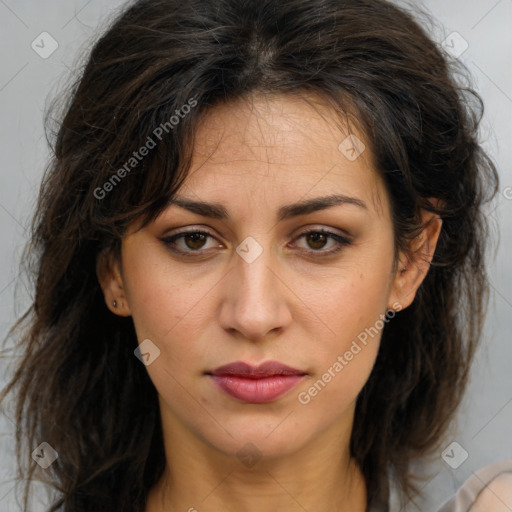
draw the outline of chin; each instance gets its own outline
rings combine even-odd
[[[263,421],[259,422],[252,420],[248,422],[239,422],[228,425],[223,424],[232,437],[223,430],[223,434],[212,437],[206,434],[205,439],[209,444],[229,457],[234,455],[241,460],[254,458],[259,460],[280,458],[288,456],[299,450],[308,443],[309,439],[307,433],[292,426],[286,426],[282,419],[275,422]],[[311,440],[315,437],[311,434]]]

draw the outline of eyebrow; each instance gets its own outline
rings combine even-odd
[[[281,221],[322,210],[341,205],[352,205],[368,211],[368,208],[364,202],[357,198],[339,194],[322,197],[318,197],[287,205],[281,206],[278,211],[277,216],[278,221]],[[169,201],[168,205],[176,205],[182,208],[202,216],[220,220],[227,220],[229,216],[228,210],[221,203],[211,203],[193,200],[182,197],[175,197]]]

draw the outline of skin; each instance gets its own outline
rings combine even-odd
[[[184,198],[220,203],[228,210],[229,219],[217,220],[172,205],[150,225],[140,231],[135,224],[123,240],[121,262],[99,259],[98,275],[108,307],[117,315],[132,316],[139,342],[148,338],[160,349],[160,356],[146,368],[158,392],[167,462],[166,473],[150,494],[146,512],[197,511],[292,512],[365,511],[367,505],[365,480],[348,452],[356,399],[368,378],[377,355],[380,333],[372,338],[307,405],[299,402],[298,393],[305,392],[348,350],[361,332],[374,325],[387,310],[409,307],[428,269],[443,221],[436,217],[413,244],[414,254],[400,254],[400,263],[393,273],[394,249],[389,199],[379,174],[375,171],[367,138],[352,125],[352,130],[368,149],[351,162],[337,147],[347,136],[332,110],[317,97],[257,96],[211,109],[198,126],[191,172],[178,194]],[[270,404],[244,404],[222,393],[205,373],[227,363],[241,360],[254,364],[273,359],[308,373],[296,388]],[[344,204],[277,222],[277,211],[282,205],[333,194],[342,194],[362,200],[366,207]],[[175,254],[160,238],[191,229],[207,231],[211,238],[176,240],[179,249],[204,253],[196,259]],[[320,256],[339,245],[329,238],[300,237],[312,228],[350,235],[352,243],[331,256]],[[255,238],[263,252],[249,264],[235,250],[248,237]],[[260,459],[251,467],[235,454],[249,443]]]
[[[474,504],[470,509],[469,512],[508,512],[512,509],[512,473],[507,473],[499,476],[492,481],[481,493]]]

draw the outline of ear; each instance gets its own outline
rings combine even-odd
[[[442,226],[442,220],[438,215],[421,209],[422,222],[426,225],[423,230],[412,242],[409,251],[405,252],[400,252],[399,259],[399,264],[393,279],[392,287],[389,302],[394,306],[388,308],[398,311],[407,307],[412,303],[416,295],[417,291],[427,274],[433,257]],[[400,310],[396,306],[397,304],[401,305]],[[435,199],[430,201],[437,202]]]
[[[131,315],[131,313],[126,295],[119,261],[110,250],[103,250],[98,256],[96,266],[96,273],[100,286],[102,290],[107,307],[116,315],[126,317]]]

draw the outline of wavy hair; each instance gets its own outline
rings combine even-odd
[[[139,0],[124,6],[98,38],[61,104],[56,100],[46,117],[47,136],[53,152],[45,171],[23,263],[35,287],[34,301],[8,334],[20,333],[16,346],[22,356],[0,398],[15,390],[17,460],[20,477],[26,481],[25,509],[32,480],[45,479],[57,493],[49,512],[143,512],[149,491],[162,475],[165,463],[157,393],[145,369],[133,355],[137,340],[132,320],[114,315],[106,308],[95,270],[100,253],[119,257],[122,238],[127,226],[138,218],[146,225],[161,213],[184,180],[190,168],[196,126],[202,115],[216,105],[260,93],[293,94],[313,93],[327,101],[342,117],[352,114],[370,142],[378,172],[383,176],[391,201],[396,251],[407,248],[422,229],[420,209],[438,214],[444,221],[432,265],[413,302],[384,327],[379,354],[372,372],[357,401],[350,449],[365,477],[370,505],[388,500],[390,475],[409,498],[418,492],[410,462],[426,457],[440,443],[462,398],[475,350],[481,337],[489,290],[485,256],[491,233],[483,208],[499,190],[496,167],[477,139],[484,106],[463,65],[449,58],[428,34],[420,19],[429,24],[429,15],[379,0]],[[56,449],[60,456],[44,474],[32,462],[28,453],[43,440]],[[145,158],[131,160],[160,126],[163,136]],[[51,126],[50,114],[59,109],[56,126]]]

